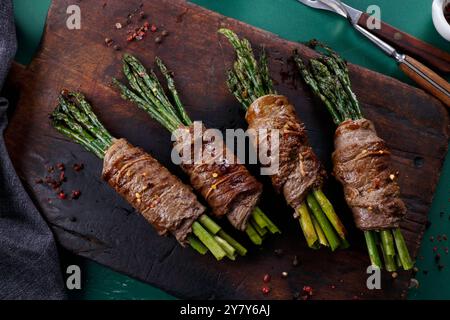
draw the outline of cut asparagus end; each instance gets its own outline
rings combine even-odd
[[[279,229],[270,219],[259,207],[256,207],[253,212],[252,216],[261,228],[266,228],[273,234],[282,232]]]
[[[193,231],[194,233],[198,238],[211,252],[217,260],[219,260],[223,259],[226,255],[226,253],[219,244],[209,232],[198,222],[194,222],[192,226]]]
[[[264,238],[268,231],[269,230],[265,228],[261,228],[255,221],[251,216],[249,222],[254,228],[263,240]]]
[[[221,227],[213,220],[208,216],[205,214],[203,214],[198,220],[210,233],[214,235],[218,233],[221,229]]]
[[[395,260],[395,256],[391,255],[388,255],[386,251],[384,246],[382,244],[381,249],[382,253],[384,262],[385,268],[388,272],[393,272],[397,270],[396,262]]]
[[[194,235],[190,235],[188,238],[189,243],[192,248],[201,254],[204,255],[209,251],[207,247]]]
[[[304,235],[307,242],[308,247],[312,248],[313,249],[318,249],[320,246],[319,239],[313,224],[310,213],[309,212],[307,206],[305,202],[303,202],[297,209],[297,210],[299,214],[299,219],[300,225]]]
[[[397,228],[392,231],[394,236],[395,242],[400,260],[404,270],[409,270],[413,268],[414,264],[414,263],[411,258],[410,255],[400,228]]]
[[[242,256],[245,256],[247,252],[247,249],[238,242],[224,231],[222,230],[221,230],[216,234],[220,237],[229,243],[229,244],[235,248],[237,253]]]
[[[328,219],[341,239],[346,239],[347,232],[344,226],[339,217],[336,213],[333,206],[329,200],[325,195],[321,189],[313,189],[313,194],[318,203]]]
[[[382,269],[382,264],[381,259],[378,252],[376,234],[374,231],[365,231],[364,233],[370,259],[372,265]]]
[[[322,229],[324,233],[332,251],[335,251],[340,245],[340,239],[329,220],[328,220],[326,216],[323,212],[319,204],[315,198],[314,195],[310,193],[307,197],[307,203],[315,218]]]
[[[253,227],[251,224],[248,224],[246,229],[245,231],[248,236],[252,242],[256,245],[261,245],[262,243],[262,239],[257,232]]]
[[[315,230],[318,236],[320,245],[327,247],[329,247],[330,246],[326,237],[324,233],[317,220],[314,216],[311,216],[311,219],[313,223],[314,227]]]
[[[243,256],[246,254],[247,250],[246,248],[242,246],[242,245],[229,235],[211,218],[208,215],[204,214],[198,220],[203,227],[209,231],[212,235],[216,235],[220,237],[223,241],[227,242],[230,246],[234,248],[239,255]]]
[[[381,242],[384,253],[388,256],[395,256],[395,248],[393,236],[390,230],[381,230],[380,233]]]
[[[217,242],[222,248],[226,253],[227,257],[232,260],[235,260],[237,255],[235,248],[232,247],[227,241],[222,238],[218,236],[214,236],[214,238]]]

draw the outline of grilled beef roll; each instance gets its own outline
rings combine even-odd
[[[248,109],[246,116],[249,128],[261,135],[260,129],[267,129],[268,134],[274,129],[279,130],[279,168],[278,173],[271,176],[272,183],[276,190],[283,194],[288,204],[294,208],[298,208],[305,199],[311,189],[321,187],[323,183],[326,173],[314,152],[308,143],[307,135],[304,127],[298,118],[294,108],[285,96],[270,94],[259,98],[252,103]],[[254,144],[259,144],[259,148],[270,150],[270,139],[259,136],[259,141],[253,139]],[[297,216],[297,210],[294,210],[294,216]]]
[[[406,208],[399,196],[400,191],[396,179],[396,175],[390,167],[390,153],[384,140],[379,137],[372,122],[366,119],[348,120],[340,124],[335,133],[335,150],[333,154],[334,174],[343,186],[346,200],[352,210],[357,227],[362,230],[375,230],[397,228],[406,212]]]
[[[202,148],[202,157],[200,163],[195,163],[194,144],[196,138],[194,132],[194,125],[183,128],[190,133],[190,139],[183,139],[183,135],[178,135],[175,147],[182,154],[183,149],[191,151],[191,163],[182,163],[181,166],[185,173],[189,176],[191,185],[203,196],[212,210],[213,214],[220,217],[225,215],[233,226],[239,230],[245,231],[250,216],[259,201],[262,191],[262,184],[255,179],[248,171],[244,165],[236,163],[234,153],[228,149],[223,142],[221,150],[216,150],[219,145],[215,142],[204,138],[205,127],[202,126],[202,133],[200,137]]]
[[[187,237],[191,232],[192,225],[205,211],[205,207],[199,203],[195,195],[190,188],[183,183],[156,160],[141,149],[133,146],[124,139],[116,139],[106,152],[104,159],[102,176],[104,180],[122,196],[154,226],[160,235],[172,234],[182,246],[187,244]]]

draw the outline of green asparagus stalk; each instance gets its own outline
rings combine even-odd
[[[332,251],[336,250],[340,245],[340,240],[337,234],[332,225],[323,212],[320,207],[320,206],[315,198],[311,193],[307,197],[307,202],[308,206],[312,212],[317,221],[326,237]]]
[[[364,233],[370,259],[372,265],[377,267],[381,269],[382,268],[382,264],[380,256],[378,251],[376,233],[373,231],[365,231]]]
[[[191,247],[201,254],[204,255],[209,251],[207,247],[195,236],[191,235],[189,235],[188,239]]]
[[[203,227],[200,223],[196,222],[192,223],[192,228],[193,232],[200,240],[209,250],[214,256],[217,260],[221,260],[222,259],[226,256],[226,252],[224,250],[212,235],[205,229]]]
[[[313,223],[312,218],[312,217],[309,212],[307,206],[305,202],[303,202],[297,210],[298,210],[299,217],[299,221],[306,240],[309,247],[314,249],[318,249],[320,245],[319,238]]]
[[[413,268],[414,264],[411,258],[407,247],[403,236],[401,230],[398,228],[392,231],[394,236],[395,242],[400,260],[404,269],[405,270],[409,270]]]
[[[347,232],[344,226],[340,220],[333,207],[331,203],[325,195],[321,189],[315,189],[314,191],[313,189],[313,194],[318,203],[330,222],[333,226],[336,231],[339,235],[341,239],[345,239],[346,237]]]
[[[312,215],[311,218],[315,230],[319,239],[319,241],[320,245],[328,247],[330,246],[325,234],[322,229],[320,225],[314,215]]]

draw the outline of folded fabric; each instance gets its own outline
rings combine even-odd
[[[7,125],[7,114],[8,103],[5,98],[0,98],[0,299],[65,299],[65,294],[62,276],[58,259],[56,246],[51,231],[27,194],[15,172],[7,152],[3,137],[3,133]],[[17,47],[11,0],[0,0],[0,88],[2,87]]]

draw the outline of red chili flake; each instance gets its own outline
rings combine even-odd
[[[65,172],[63,171],[61,171],[59,177],[59,181],[61,182],[65,182],[67,180],[65,176]]]
[[[81,194],[81,191],[79,190],[73,190],[71,196],[71,198],[75,200],[79,198]]]
[[[272,277],[268,274],[265,274],[263,278],[263,281],[266,283],[270,282],[271,278]]]
[[[150,26],[149,22],[147,20],[143,25],[144,27],[149,28]]]
[[[65,165],[63,163],[59,163],[58,162],[57,167],[60,171],[64,171],[65,169]]]
[[[152,24],[150,29],[152,33],[153,32],[156,32],[157,30],[157,29],[156,25]]]
[[[63,200],[66,199],[67,196],[66,195],[62,190],[58,195],[59,198]]]
[[[73,165],[73,170],[77,172],[78,172],[84,169],[84,165],[82,163],[78,164],[77,163]]]
[[[264,286],[264,288],[263,286],[261,290],[262,292],[262,293],[266,295],[270,293],[270,288],[266,286]]]
[[[133,35],[129,35],[127,38],[128,43],[129,42],[133,41],[134,37]]]
[[[304,286],[303,288],[303,292],[310,296],[314,295],[313,294],[313,290],[312,287],[308,286]]]

